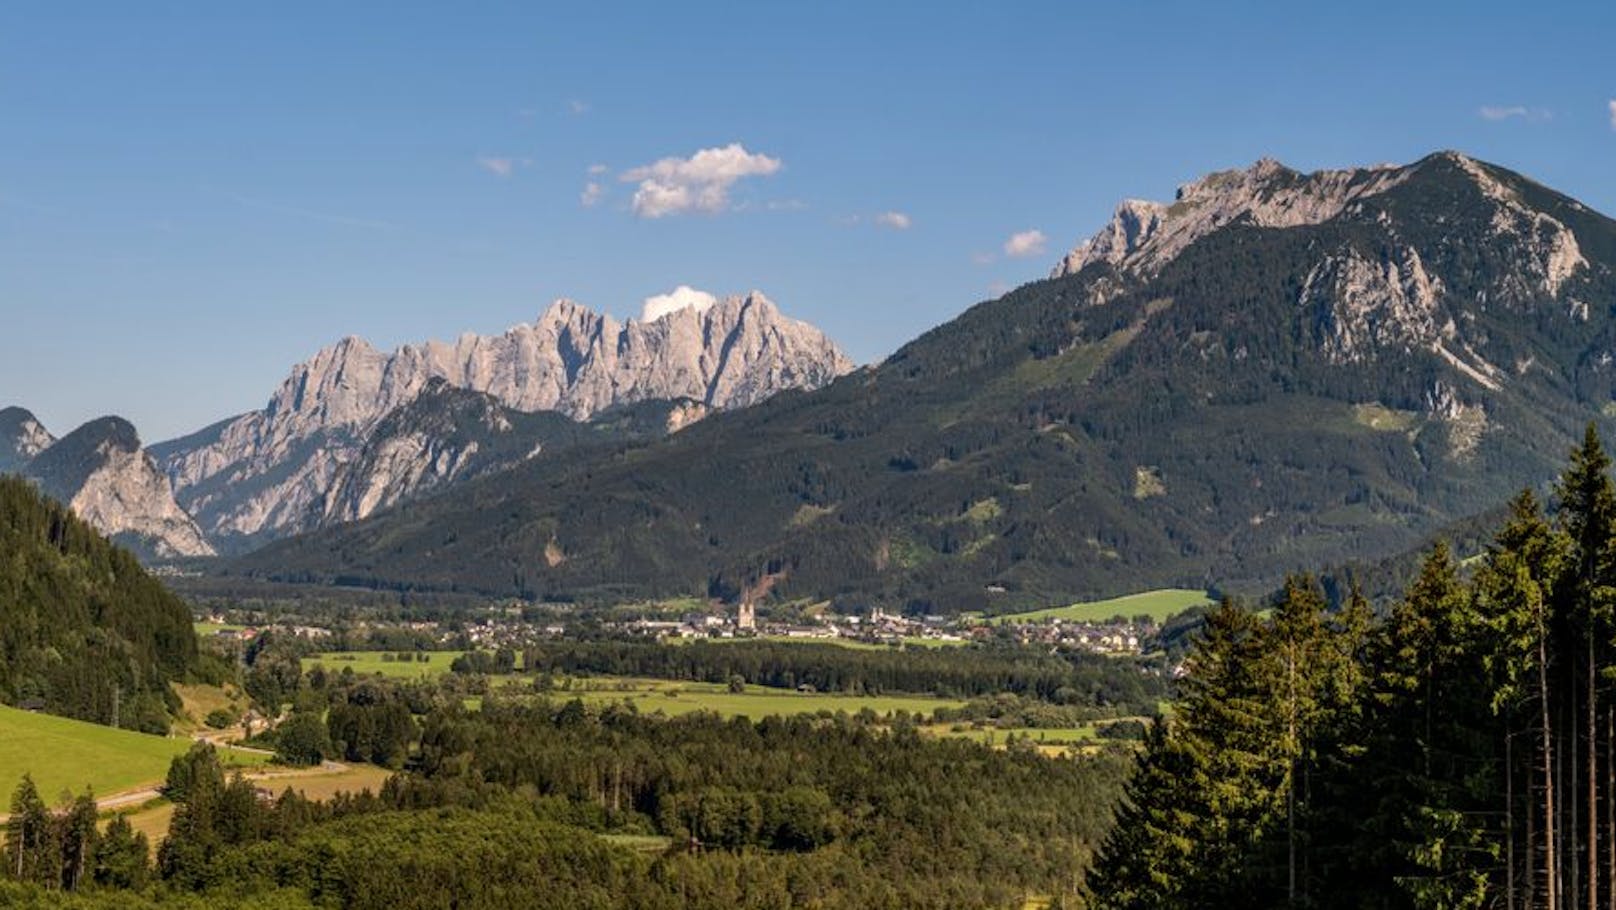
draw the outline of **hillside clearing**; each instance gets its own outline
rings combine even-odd
[[[1213,602],[1204,591],[1189,589],[1159,589],[1105,600],[1086,602],[994,617],[990,621],[997,623],[1035,622],[1050,619],[1078,622],[1101,622],[1119,616],[1130,618],[1145,614],[1158,623],[1177,613],[1193,607],[1206,606]]]
[[[161,737],[0,706],[0,787],[8,797],[25,774],[31,774],[42,797],[51,804],[65,791],[76,795],[91,786],[98,799],[163,780],[172,758],[191,748],[192,740],[185,737]],[[262,754],[225,749],[220,754],[227,763],[245,766],[262,765],[268,758]]]

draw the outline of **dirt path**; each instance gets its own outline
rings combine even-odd
[[[103,813],[113,810],[141,805],[161,797],[160,782],[140,786],[99,797],[96,801],[98,811]],[[320,767],[274,769],[267,771],[247,771],[243,774],[250,780],[262,780],[271,781],[292,778],[341,773],[349,771],[349,766],[336,761],[326,761]],[[235,730],[214,731],[210,730],[195,733],[192,738],[196,741],[241,752],[267,756],[273,756],[273,751],[238,745],[226,738],[232,733],[240,733]],[[0,826],[10,819],[9,813],[0,812]]]

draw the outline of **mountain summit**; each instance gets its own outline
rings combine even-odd
[[[295,367],[264,408],[156,448],[180,500],[212,539],[238,543],[300,529],[338,482],[342,466],[359,456],[371,434],[389,414],[415,400],[437,379],[454,388],[483,393],[500,406],[519,412],[554,411],[580,422],[615,408],[653,400],[687,400],[709,410],[749,406],[785,389],[814,389],[851,370],[853,365],[823,333],[808,324],[785,317],[761,292],[700,304],[659,308],[655,319],[621,322],[568,300],[558,300],[533,323],[517,325],[499,336],[464,335],[451,342],[432,341],[383,353],[361,339],[350,336]],[[341,514],[368,513],[349,505]]]
[[[1588,421],[1616,416],[1616,223],[1514,172],[1446,151],[1407,165],[1301,173],[1269,160],[1188,183],[1171,203],[1124,202],[1110,224],[1064,259],[1050,280],[1029,284],[921,336],[878,366],[812,392],[713,417],[616,462],[514,468],[485,483],[352,526],[280,544],[238,565],[252,574],[470,588],[501,594],[680,593],[846,599],[925,609],[997,609],[1156,586],[1265,584],[1292,569],[1401,551],[1439,527],[1498,505],[1521,487],[1548,481]]]
[[[16,406],[0,410],[0,473],[17,472],[35,483],[46,494],[71,507],[78,517],[108,536],[148,558],[166,559],[215,555],[195,524],[175,502],[169,482],[143,447],[134,426],[115,415],[92,420],[57,441],[30,412]]]

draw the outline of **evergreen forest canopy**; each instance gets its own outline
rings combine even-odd
[[[87,796],[52,813],[26,780],[14,796],[0,885],[0,906],[107,907],[467,908],[768,908],[810,906],[827,909],[1021,907],[1033,894],[1074,898],[1086,863],[1108,827],[1111,803],[1128,770],[1128,749],[1113,745],[1082,761],[1047,758],[1029,744],[1003,749],[920,734],[907,719],[837,715],[725,720],[704,712],[670,719],[619,706],[588,709],[580,702],[487,703],[475,713],[449,701],[411,719],[409,686],[333,673],[303,689],[290,724],[329,711],[329,732],[345,757],[378,745],[384,728],[401,735],[410,761],[380,792],[314,804],[290,792],[265,802],[247,780],[228,779],[207,745],[175,760],[166,789],[177,808],[152,865],[144,837],[115,826],[99,836],[78,826]],[[624,849],[624,843],[651,843],[650,851]]]
[[[1267,620],[1226,605],[1210,615],[1204,635],[1192,652],[1173,717],[1152,727],[1120,812],[1087,884],[1095,907],[1596,908],[1616,899],[1616,526],[1610,459],[1591,427],[1556,489],[1559,510],[1551,522],[1531,492],[1522,493],[1474,572],[1464,578],[1446,546],[1436,546],[1399,604],[1375,625],[1361,596],[1330,616],[1317,590],[1305,580],[1290,581]]]
[[[167,732],[169,711],[178,705],[168,683],[199,672],[199,657],[188,608],[142,568],[132,554],[112,544],[64,506],[47,498],[22,478],[0,475],[0,702],[41,708],[59,715],[156,733]]]

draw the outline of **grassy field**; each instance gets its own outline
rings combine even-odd
[[[99,796],[106,796],[160,781],[166,775],[171,758],[191,748],[190,738],[154,736],[0,706],[0,796],[7,799],[25,773],[31,773],[44,800],[53,804],[62,790],[79,793],[88,785]],[[266,756],[231,750],[225,753],[226,760],[243,765],[262,765]]]
[[[672,843],[672,838],[664,836],[654,835],[601,834],[600,838],[608,843],[637,852],[651,854],[660,854],[666,851]]]
[[[840,637],[832,638],[812,638],[781,635],[760,635],[748,637],[728,638],[671,638],[666,640],[672,644],[743,642],[763,641],[773,643],[798,644],[824,644],[856,650],[895,650],[896,646],[884,643],[876,643]],[[961,646],[968,644],[965,640],[949,641],[906,635],[900,643],[904,646],[914,646],[930,648]]]
[[[189,733],[206,729],[205,720],[210,712],[219,709],[239,716],[247,706],[246,696],[233,685],[223,687],[200,684],[176,684],[172,686],[182,703],[180,715],[175,724],[174,731],[178,733]]]
[[[330,652],[302,658],[302,667],[305,673],[315,666],[324,666],[328,672],[340,672],[345,668],[351,668],[356,674],[367,675],[379,673],[390,678],[403,679],[414,679],[439,676],[449,673],[452,662],[465,652],[458,651],[421,652],[414,661],[385,660],[384,654],[391,656],[393,652],[367,652]]]
[[[942,707],[958,708],[964,704],[958,700],[902,695],[862,696],[827,693],[807,693],[749,685],[742,693],[732,693],[722,684],[623,678],[576,679],[571,690],[558,689],[550,693],[553,699],[566,700],[576,697],[593,706],[631,701],[642,713],[662,712],[673,717],[698,711],[712,711],[727,717],[741,716],[756,720],[771,715],[789,715],[824,711],[856,713],[867,708],[881,715],[898,710],[928,714]]]
[[[949,724],[933,724],[921,728],[925,733],[939,737],[967,738],[989,746],[1003,747],[1011,736],[1020,739],[1031,739],[1037,746],[1039,751],[1049,755],[1062,755],[1089,747],[1096,747],[1103,742],[1098,735],[1098,730],[1113,720],[1071,728],[977,728],[969,725]],[[1147,718],[1124,718],[1144,722]]]
[[[249,772],[247,776],[278,795],[288,788],[301,792],[307,798],[324,801],[341,792],[357,792],[366,789],[377,793],[392,771],[368,765],[354,765],[335,772],[318,769]],[[174,805],[166,800],[156,800],[149,804],[123,813],[137,831],[145,834],[154,852],[167,833],[174,811]]]
[[[1034,622],[1052,618],[1078,622],[1098,622],[1108,620],[1119,615],[1131,618],[1138,615],[1148,615],[1157,622],[1186,609],[1212,603],[1205,591],[1186,589],[1162,589],[1110,599],[994,617],[992,622]]]
[[[238,632],[245,627],[236,624],[201,622],[193,622],[193,629],[199,636],[210,637],[222,631]]]

